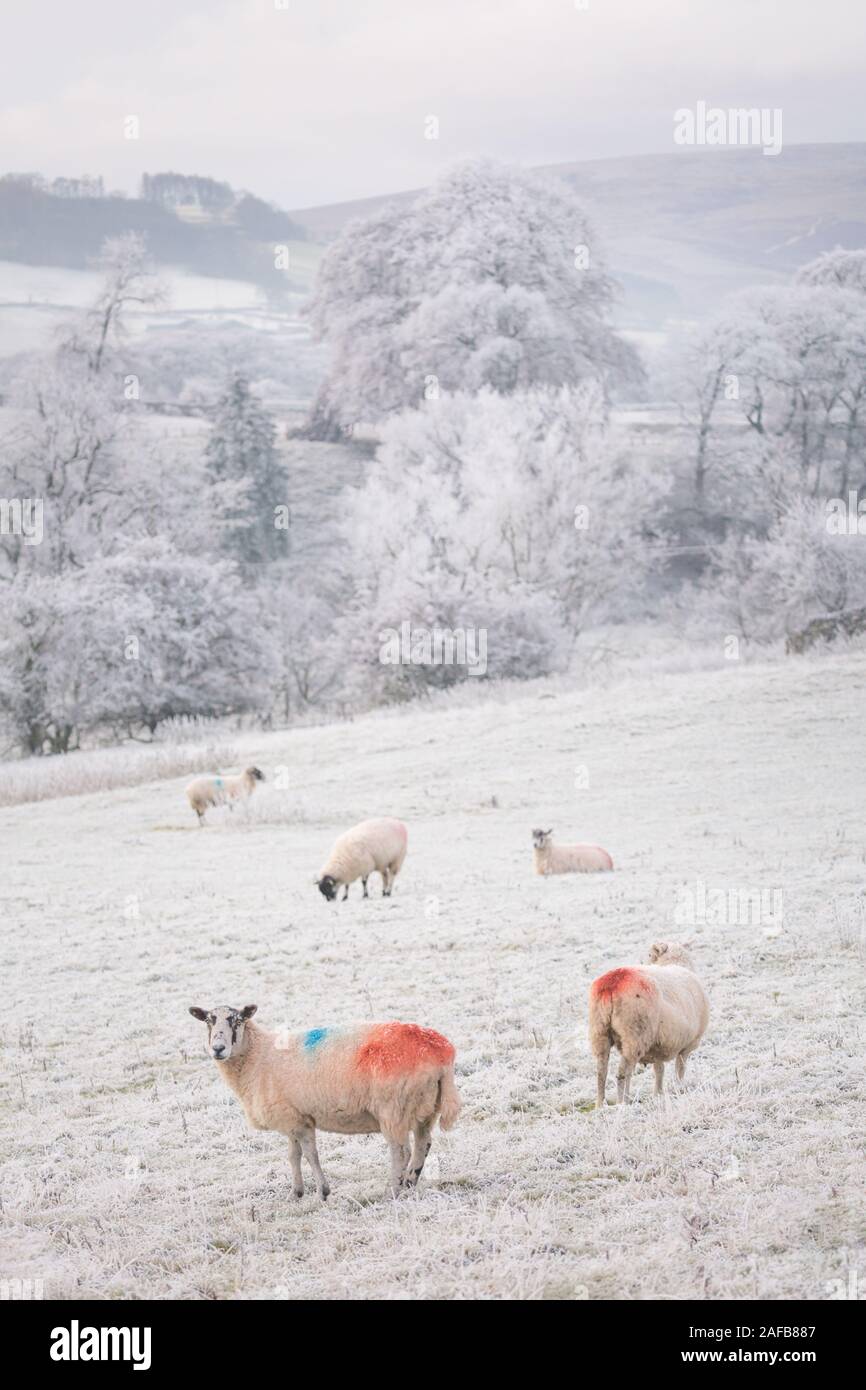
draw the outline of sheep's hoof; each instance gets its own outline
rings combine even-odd
[[[325,1185],[321,1190],[319,1194],[322,1201],[326,1201],[328,1199],[331,1190],[329,1186]]]
[[[298,1200],[302,1199],[304,1195],[304,1190],[303,1186],[299,1187],[293,1187],[293,1196]]]

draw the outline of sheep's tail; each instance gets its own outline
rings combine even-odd
[[[455,1084],[453,1066],[449,1066],[441,1073],[439,1083],[439,1121],[441,1129],[448,1130],[452,1128],[456,1122],[461,1109],[461,1100]]]
[[[590,1044],[593,1054],[598,1056],[600,1052],[607,1050],[613,1044],[613,998],[609,995],[601,993],[590,996],[589,1019],[589,1034]]]

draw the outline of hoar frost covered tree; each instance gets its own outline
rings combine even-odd
[[[563,386],[591,379],[607,385],[640,380],[641,371],[636,353],[609,325],[615,283],[605,274],[596,241],[581,208],[568,187],[547,177],[482,160],[460,163],[408,207],[389,205],[371,218],[351,223],[324,256],[310,313],[315,332],[331,346],[331,365],[314,407],[309,427],[312,437],[335,438],[360,422],[375,422],[441,392],[495,390],[503,395],[540,386]]]
[[[858,290],[840,287],[835,280],[812,282],[804,275],[798,284],[777,289],[744,292],[687,345],[685,373],[692,383],[683,394],[694,433],[696,492],[702,497],[709,468],[727,460],[727,477],[745,486],[748,496],[763,494],[770,516],[778,515],[791,495],[831,496],[862,480],[866,430],[866,297]]]
[[[730,536],[712,554],[712,568],[703,585],[699,613],[724,629],[735,631],[747,639],[761,643],[798,633],[814,617],[838,618],[843,613],[866,607],[866,538],[863,534],[842,532],[833,526],[827,503],[798,496],[773,523],[766,536]]]
[[[53,355],[30,361],[13,386],[11,420],[0,455],[0,498],[37,499],[42,509],[42,535],[35,544],[25,534],[3,534],[0,550],[0,727],[13,744],[30,753],[65,752],[98,729],[135,735],[152,733],[162,721],[180,715],[214,715],[266,709],[270,688],[270,658],[260,604],[230,558],[218,553],[219,522],[230,491],[250,506],[247,482],[209,486],[203,459],[193,479],[178,475],[176,460],[154,431],[145,429],[125,398],[119,347],[124,309],[132,303],[154,303],[157,292],[149,278],[141,239],[127,236],[108,244],[101,264],[106,278],[97,302],[69,332]],[[254,485],[270,475],[273,430],[253,409],[244,419],[261,427]],[[272,513],[260,529],[273,528]]]
[[[709,550],[709,573],[697,592],[697,613],[759,642],[791,635],[814,617],[834,618],[866,602],[862,536],[833,529],[831,508],[847,509],[866,484],[866,252],[837,250],[819,257],[800,269],[791,285],[744,292],[689,341],[680,361],[676,390],[695,445],[696,498],[703,504],[705,480],[712,480],[716,507],[724,498],[728,536]]]
[[[866,293],[866,249],[847,250],[838,248],[821,255],[800,268],[795,277],[795,283],[811,286],[826,285]]]
[[[427,686],[449,684],[470,677],[467,665],[390,663],[381,659],[383,633],[404,623],[426,628],[486,630],[486,675],[528,678],[564,667],[576,636],[592,616],[620,614],[653,563],[652,535],[662,483],[637,467],[606,426],[601,390],[595,385],[501,396],[489,388],[474,396],[459,392],[400,415],[382,428],[382,443],[364,487],[348,498],[344,534],[354,594],[340,629],[368,698],[401,699]]]
[[[286,556],[287,528],[278,526],[277,508],[286,506],[285,479],[277,458],[274,421],[242,375],[232,374],[217,403],[211,435],[205,450],[207,473],[212,484],[221,491],[220,516],[223,548],[246,566],[261,564]]]
[[[105,364],[106,355],[119,344],[124,313],[132,306],[151,308],[165,301],[165,289],[155,276],[144,236],[139,233],[129,232],[105,240],[95,267],[103,277],[99,295],[86,314],[83,333],[72,340],[85,354],[91,371],[99,374]]]

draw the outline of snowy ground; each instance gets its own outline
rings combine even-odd
[[[46,1297],[141,1298],[828,1298],[859,1269],[860,1297],[866,1289],[863,1066],[864,995],[863,652],[633,679],[590,692],[538,691],[514,699],[374,716],[347,724],[232,740],[244,762],[255,758],[271,780],[248,809],[197,831],[182,794],[184,778],[2,808],[3,1169],[1,1277],[42,1278]],[[278,1135],[248,1133],[241,1110],[203,1054],[203,1031],[186,1006],[257,1001],[261,1024],[303,1028],[351,1019],[400,1017],[440,1028],[455,1042],[465,1111],[456,1130],[435,1142],[429,1177],[413,1199],[386,1197],[386,1150],[380,1137],[321,1136],[320,1149],[334,1192],[327,1206],[291,1200],[286,1145]],[[638,1076],[636,1105],[592,1114],[593,1070],[584,1038],[587,986],[605,968],[642,958],[651,940],[689,933],[712,999],[712,1023],[682,1092],[654,1104],[649,1072]],[[311,883],[335,835],[356,820],[383,812],[408,819],[411,852],[393,898],[328,906]],[[613,875],[537,880],[530,873],[529,831],[540,824],[608,846],[618,868]],[[674,913],[700,880],[706,890],[781,891],[783,918],[674,925]]]

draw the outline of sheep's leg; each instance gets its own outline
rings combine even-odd
[[[203,828],[205,820],[204,813],[200,811],[196,811],[198,819],[198,824],[199,828]]]
[[[664,1062],[657,1061],[653,1063],[655,1078],[654,1094],[657,1096],[663,1095]]]
[[[302,1150],[301,1145],[297,1138],[293,1136],[289,1138],[289,1157],[292,1173],[293,1193],[296,1198],[302,1198],[304,1194],[304,1184],[301,1166]]]
[[[349,884],[347,883],[344,887],[344,892],[341,901],[345,901],[348,897],[349,893]]]
[[[636,1064],[634,1060],[623,1058],[620,1070],[622,1077],[622,1091],[621,1100],[627,1104],[630,1102],[630,1086],[633,1072]],[[618,1090],[619,1088],[619,1076],[618,1074]]]
[[[624,1057],[621,1057],[617,1072],[617,1103],[623,1103],[625,1083],[625,1069],[626,1065]]]
[[[610,1048],[610,1041],[606,1038],[601,1049],[597,1054],[597,1090],[596,1109],[603,1108],[605,1101],[606,1083],[609,1064]]]
[[[315,1129],[311,1128],[298,1133],[297,1137],[302,1149],[305,1158],[313,1173],[318,1195],[322,1200],[326,1200],[330,1192],[330,1188],[322,1170],[317,1150],[315,1135]]]
[[[402,1146],[403,1172],[403,1176],[404,1178],[410,1165],[411,1155],[412,1152],[410,1143],[406,1142]]]
[[[684,1079],[686,1068],[686,1063],[690,1054],[690,1050],[681,1052],[676,1059],[675,1068],[677,1080],[680,1082]]]
[[[381,872],[382,876],[383,888],[382,897],[390,896],[391,888],[391,873],[390,868],[386,866]]]
[[[393,1195],[397,1197],[404,1185],[404,1173],[407,1165],[404,1155],[408,1145],[398,1140],[388,1139],[391,1162],[391,1187]]]
[[[362,880],[362,887],[363,891],[362,896],[364,898],[369,898],[367,883],[368,885],[368,878],[365,876]]]
[[[403,1182],[405,1188],[411,1189],[416,1186],[431,1146],[432,1123],[417,1123],[414,1128],[414,1144],[409,1171],[405,1174]]]

